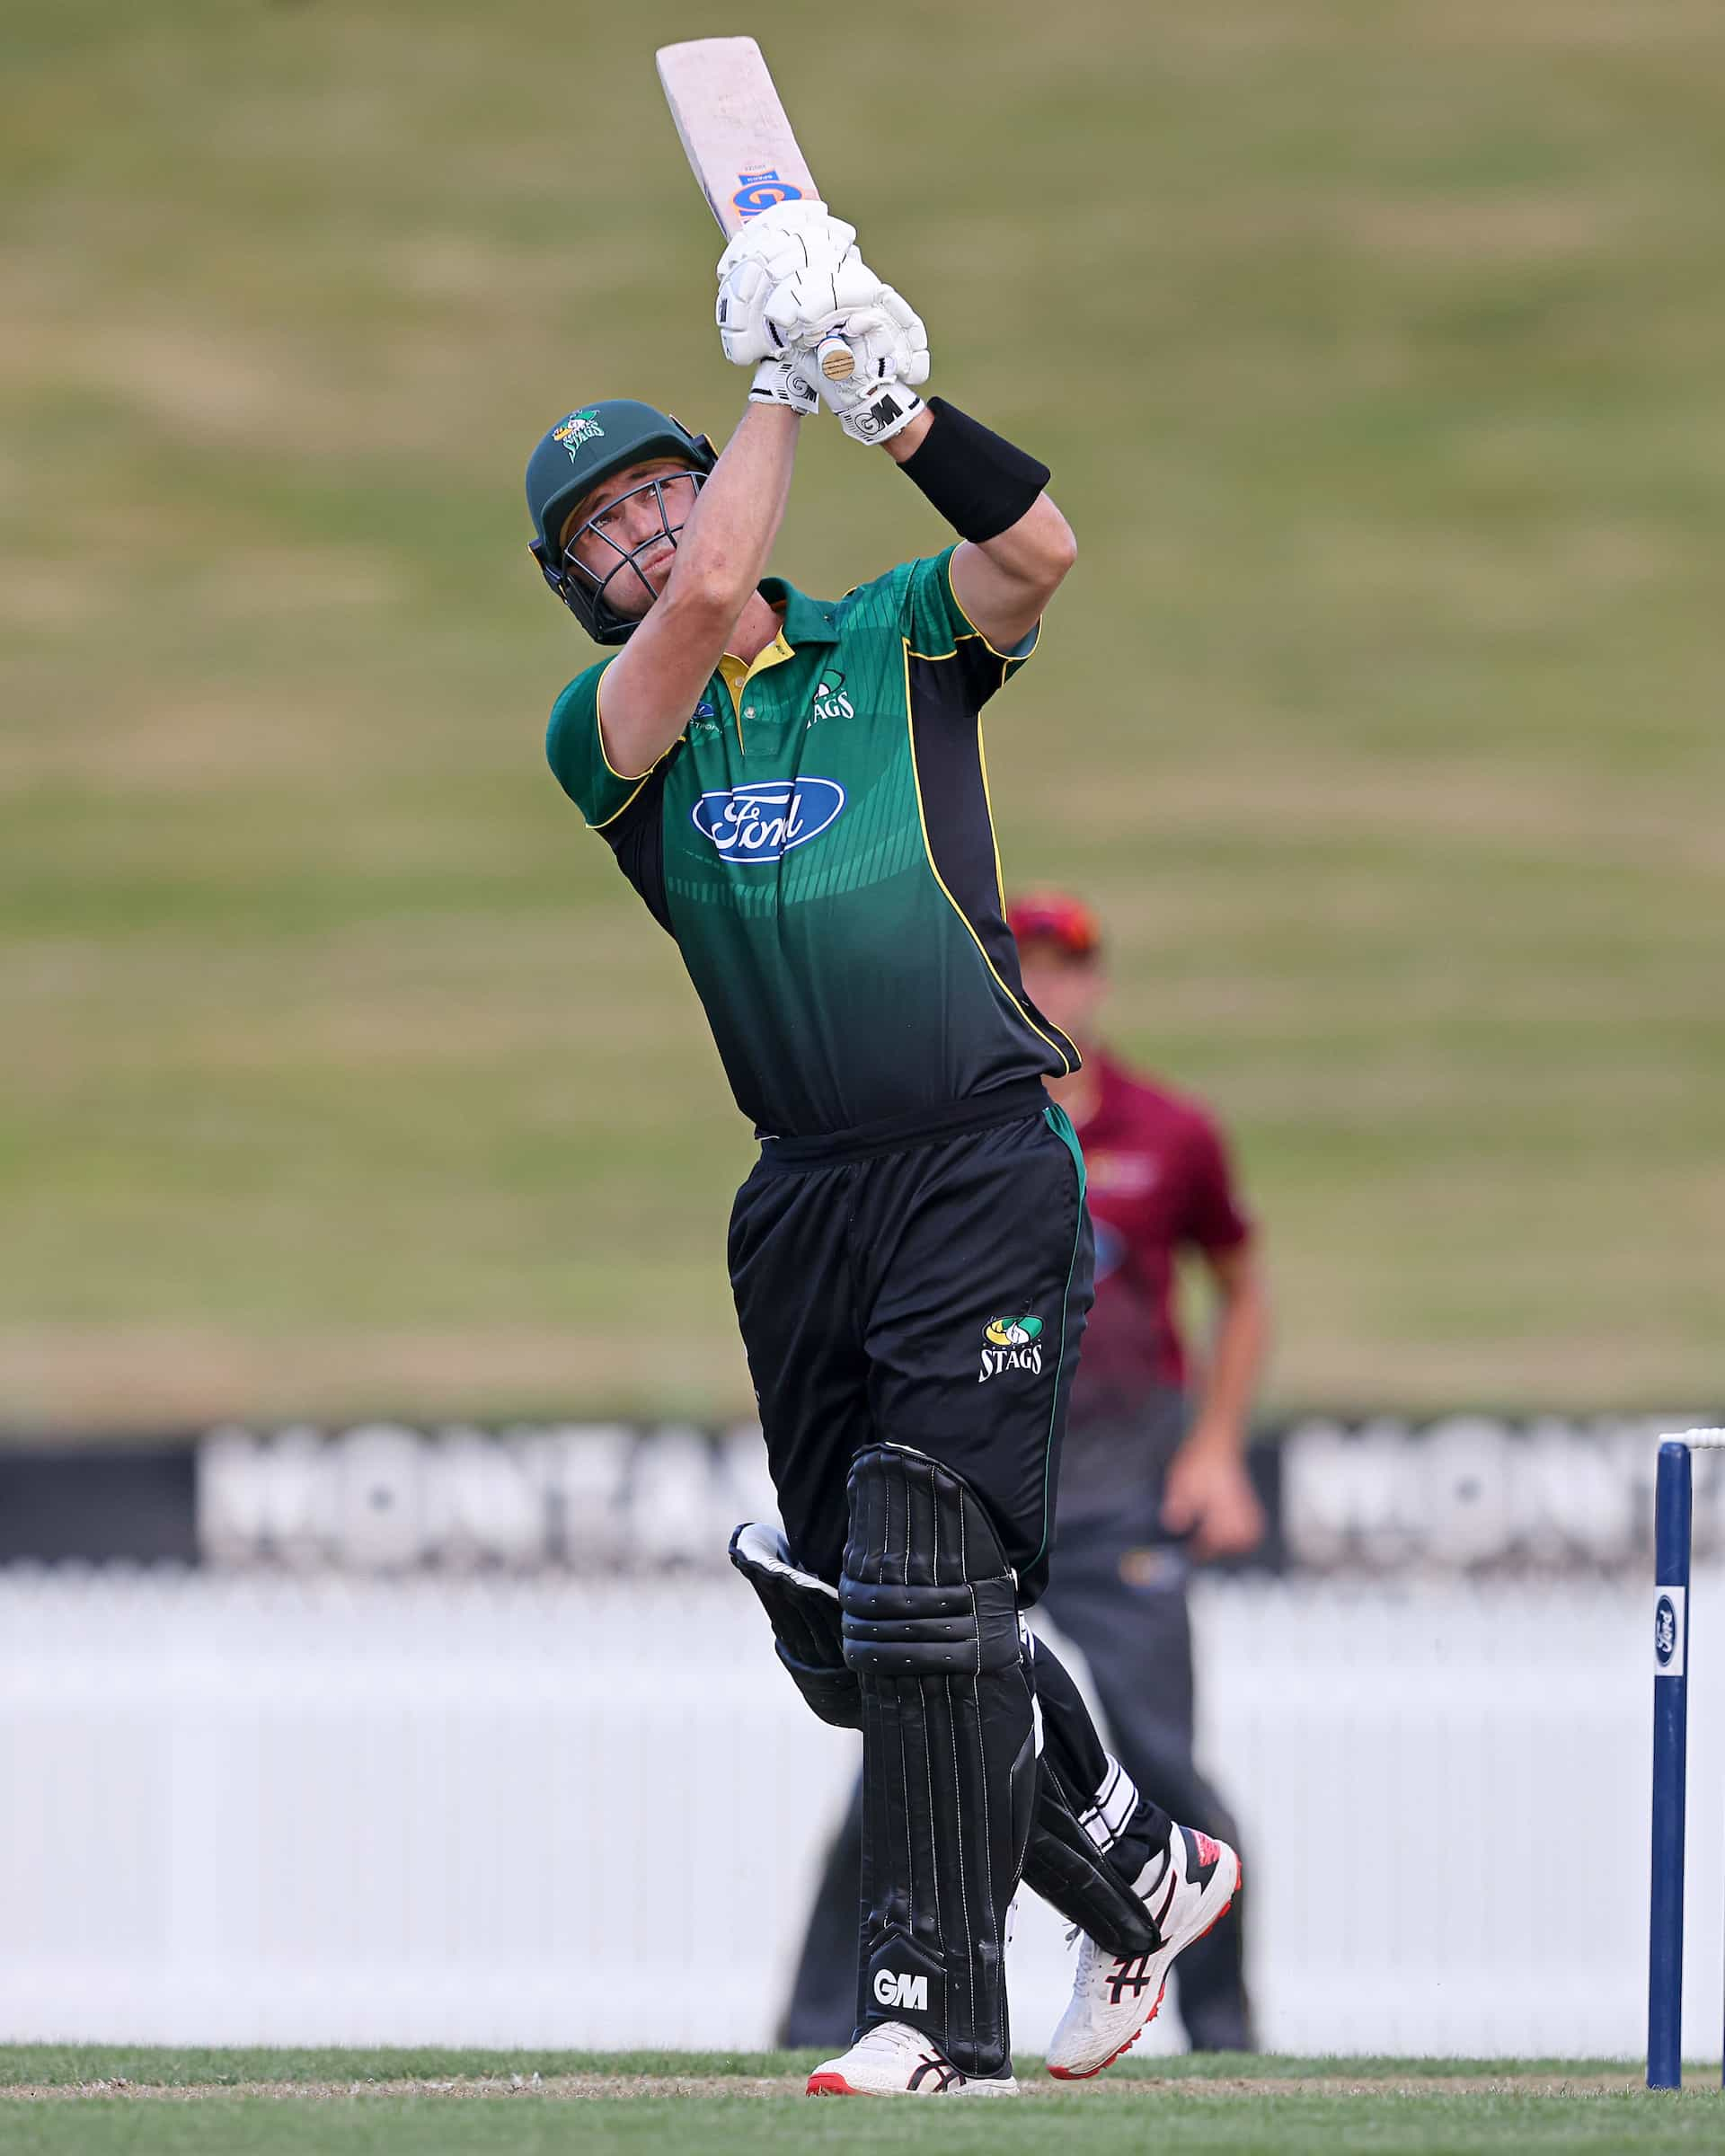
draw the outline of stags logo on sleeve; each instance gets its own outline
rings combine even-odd
[[[1013,1369],[1039,1374],[1042,1368],[1042,1320],[1026,1313],[1016,1316],[993,1317],[985,1328],[978,1383],[983,1383]]]

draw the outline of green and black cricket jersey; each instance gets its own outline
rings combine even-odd
[[[624,776],[608,764],[598,722],[607,658],[578,676],[556,700],[546,747],[553,770],[678,948],[703,1005],[737,1100],[762,1136],[810,1138],[940,1118],[956,1104],[1077,1067],[1077,1050],[1026,999],[1004,912],[980,724],[982,706],[1029,657],[1035,637],[1008,654],[995,650],[966,618],[951,590],[951,550],[900,566],[835,602],[816,601],[774,578],[759,589],[783,614],[782,634],[750,664],[722,660],[677,739],[646,775]]]

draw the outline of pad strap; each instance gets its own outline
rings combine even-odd
[[[923,440],[900,467],[962,538],[982,544],[1000,535],[1026,515],[1050,480],[1050,469],[940,397],[927,401],[933,420]]]
[[[1013,1666],[1021,1658],[1015,1586],[1010,1575],[945,1586],[871,1583],[842,1577],[839,1591],[845,1665],[855,1671],[891,1676],[928,1676],[965,1674]]]
[[[1129,1957],[1152,1951],[1162,1943],[1145,1904],[1102,1855],[1068,1803],[1047,1753],[1039,1761],[1036,1820],[1023,1873],[1024,1883],[1110,1954]]]

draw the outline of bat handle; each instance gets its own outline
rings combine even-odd
[[[855,356],[843,337],[833,335],[821,340],[817,350],[818,363],[821,373],[827,379],[836,382],[847,379],[855,372]]]

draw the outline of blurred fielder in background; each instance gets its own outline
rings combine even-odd
[[[929,367],[922,323],[859,259],[852,228],[801,199],[745,224],[721,258],[718,319],[727,358],[755,369],[748,410],[721,456],[668,416],[625,399],[575,409],[541,438],[526,472],[534,551],[548,582],[599,643],[617,647],[557,698],[546,741],[552,768],[680,951],[761,1153],[733,1207],[729,1268],[784,1531],[739,1527],[731,1553],[768,1611],[785,1666],[818,1715],[863,1734],[862,1924],[854,2043],[809,2078],[811,2094],[1013,2094],[1003,1933],[1022,1876],[1084,1932],[1072,2001],[1047,2050],[1051,2072],[1082,2078],[1118,2057],[1157,2009],[1173,1957],[1219,1921],[1240,1884],[1235,1852],[1158,1808],[1104,1750],[1076,1688],[1022,1620],[1046,1586],[1064,1412],[1092,1291],[1092,1243],[1078,1142],[1044,1084],[1076,1073],[1079,1052],[1025,994],[1005,919],[980,745],[980,708],[1024,663],[1075,549],[1042,464],[948,404],[916,393]],[[800,426],[825,397],[853,439],[882,446],[962,540],[823,603],[763,574],[789,493]],[[855,350],[855,374],[835,383],[810,364],[817,343],[837,333]]]
[[[1062,893],[1034,893],[1009,911],[1027,994],[1083,1052],[1082,1068],[1048,1084],[1083,1142],[1095,1243],[1095,1299],[1074,1386],[1060,1472],[1057,1560],[1042,1607],[1086,1657],[1119,1760],[1139,1787],[1176,1816],[1238,1847],[1231,1812],[1195,1765],[1193,1664],[1186,1587],[1190,1561],[1248,1555],[1262,1542],[1266,1521],[1243,1460],[1252,1399],[1269,1344],[1268,1297],[1250,1216],[1241,1202],[1221,1130],[1200,1105],[1122,1065],[1101,1048],[1095,1029],[1107,984],[1099,923],[1090,906]],[[826,2044],[846,2026],[861,1821],[861,1786],[828,1852],[782,2035],[788,2045]],[[1175,1979],[1180,2016],[1194,2050],[1250,2050],[1253,2045],[1237,1910],[1181,1957]],[[1179,1325],[1176,1270],[1181,1254],[1196,1255],[1209,1274],[1217,1312],[1198,1384]]]
[[[1139,1785],[1180,1817],[1238,1845],[1231,1811],[1195,1767],[1192,1648],[1186,1595],[1190,1562],[1248,1556],[1263,1540],[1266,1520],[1244,1464],[1252,1408],[1269,1344],[1269,1300],[1251,1215],[1241,1199],[1222,1129],[1204,1107],[1109,1055],[1096,1030],[1107,985],[1099,923],[1090,906],[1054,892],[1028,896],[1010,911],[1028,992],[1080,1046],[1084,1067],[1049,1088],[1072,1118],[1084,1151],[1095,1249],[1096,1297],[1073,1399],[1060,1480],[1058,1560],[1046,1607],[1086,1657],[1119,1755]],[[1181,1959],[1175,1982],[1181,2019],[1195,2050],[1252,2049],[1237,1909]],[[1207,1352],[1195,1366],[1181,1330],[1177,1269],[1181,1257],[1194,1258],[1208,1275],[1216,1316]]]

